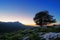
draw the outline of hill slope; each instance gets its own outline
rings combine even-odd
[[[23,29],[30,28],[32,27],[27,27],[21,23],[17,22],[0,22],[0,32],[10,32],[18,30],[22,29],[21,30]]]

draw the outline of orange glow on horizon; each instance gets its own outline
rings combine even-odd
[[[8,16],[10,17],[7,16],[3,16],[5,17],[0,17],[0,21],[5,22],[13,22],[18,21],[25,25],[27,25],[36,26],[36,25],[33,20],[33,19],[26,17],[21,17],[15,16],[17,17],[13,16]],[[60,23],[56,23],[54,24],[58,24]],[[51,25],[52,25],[52,24],[51,23]]]
[[[8,16],[10,17],[6,16],[1,16],[0,19],[0,21],[5,22],[14,22],[18,21],[25,25],[35,25],[34,21],[32,20],[34,19],[29,18],[25,17],[27,18],[16,16]]]

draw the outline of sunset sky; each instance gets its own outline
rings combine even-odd
[[[57,21],[57,23],[60,23],[60,0],[0,0],[0,21],[9,22],[19,21],[20,22],[27,25],[34,25],[35,24],[33,20],[33,18],[37,12],[46,10],[49,11],[50,14],[54,16],[54,17]]]

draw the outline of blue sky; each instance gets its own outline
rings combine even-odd
[[[46,10],[49,11],[50,14],[54,16],[54,18],[58,21],[56,22],[60,23],[60,0],[0,0],[0,21],[7,21],[5,22],[10,21],[18,21],[24,24],[34,24],[33,18],[37,12]]]

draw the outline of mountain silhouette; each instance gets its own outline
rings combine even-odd
[[[0,22],[0,32],[12,32],[18,30],[20,30],[28,28],[33,28],[31,27],[27,27],[21,23],[19,22]]]

